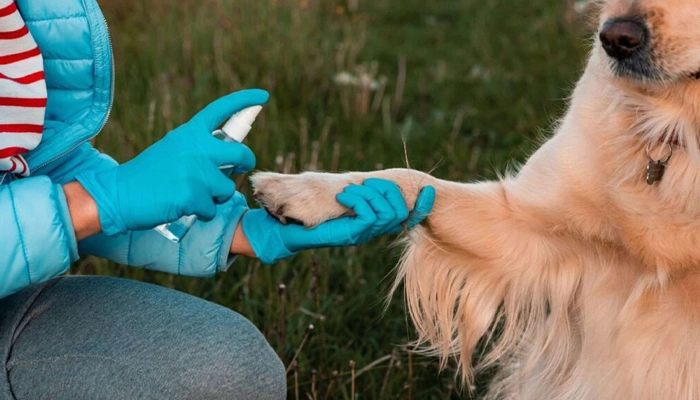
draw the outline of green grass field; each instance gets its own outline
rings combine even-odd
[[[258,169],[294,172],[311,169],[334,171],[405,167],[404,140],[412,168],[434,171],[436,177],[462,181],[493,178],[514,161],[524,161],[565,106],[565,99],[580,72],[587,49],[583,36],[563,24],[561,0],[400,0],[194,0],[104,1],[103,6],[112,34],[116,63],[116,95],[112,117],[95,144],[122,162],[129,159],[217,97],[242,88],[262,87],[273,95],[247,142],[258,156]],[[384,313],[383,303],[400,249],[390,247],[393,238],[383,238],[363,247],[307,252],[274,266],[263,266],[254,260],[239,259],[229,272],[212,279],[194,279],[158,274],[85,259],[72,269],[74,273],[98,273],[129,277],[176,288],[233,309],[255,322],[287,365],[298,351],[297,364],[289,373],[289,399],[351,399],[419,399],[467,398],[455,383],[453,364],[440,374],[436,359],[413,355],[403,346],[415,337],[399,294]],[[250,195],[246,177],[238,177],[240,191]],[[301,344],[310,323],[315,327],[302,349]],[[476,381],[480,389],[486,380],[484,376]]]

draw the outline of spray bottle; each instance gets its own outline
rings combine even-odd
[[[226,122],[222,128],[213,132],[213,136],[226,142],[242,142],[245,138],[251,129],[251,126],[262,109],[262,106],[253,106],[242,110],[235,114]],[[171,241],[177,243],[181,241],[197,220],[195,215],[185,216],[174,222],[161,225],[155,228],[155,230]],[[228,176],[232,173],[233,166],[223,166],[219,168]]]

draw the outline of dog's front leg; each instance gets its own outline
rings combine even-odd
[[[436,199],[433,211],[423,225],[433,241],[443,246],[470,252],[477,256],[487,258],[497,257],[502,258],[505,254],[522,251],[522,242],[538,228],[551,223],[552,211],[527,205],[516,180],[510,180],[464,184],[440,180],[419,171],[404,169],[391,169],[371,172],[331,173],[309,172],[293,175],[264,172],[253,175],[251,179],[255,190],[254,195],[257,201],[273,215],[285,223],[293,222],[312,227],[326,221],[348,215],[353,212],[336,201],[336,195],[350,184],[360,184],[368,178],[380,178],[395,182],[399,187],[409,208],[413,208],[419,193],[427,184],[436,188]]]
[[[565,225],[561,201],[563,197],[553,190],[566,191],[566,186],[557,184],[551,164],[537,161],[549,157],[541,153],[549,152],[543,147],[532,159],[517,178],[466,184],[440,180],[422,172],[406,169],[392,169],[369,172],[333,173],[308,172],[296,175],[289,175],[266,172],[256,173],[251,177],[256,200],[273,215],[285,223],[292,222],[311,227],[326,221],[348,215],[353,212],[336,201],[336,195],[350,184],[360,184],[368,178],[381,178],[395,182],[399,187],[409,208],[413,208],[419,193],[427,184],[436,188],[435,205],[430,215],[423,224],[425,231],[435,245],[461,253],[467,252],[475,257],[500,260],[521,259],[523,253],[534,254],[538,248],[531,246],[535,238],[543,238],[551,231],[551,227]]]

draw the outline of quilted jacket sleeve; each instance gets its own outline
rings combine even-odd
[[[130,232],[124,235],[108,236],[100,234],[81,241],[78,245],[80,253],[102,257],[121,264],[190,276],[210,276],[219,271],[225,271],[235,259],[228,253],[238,221],[248,209],[244,195],[237,193],[234,197],[226,203],[218,206],[217,215],[213,220],[206,223],[198,221],[180,244],[172,243],[153,230]],[[83,170],[90,169],[94,171],[114,167],[118,163],[109,157],[97,151],[87,143],[76,150],[58,165],[47,172],[53,181],[61,184],[73,181],[75,176]]]
[[[79,257],[74,232],[69,215],[65,197],[61,186],[55,184],[47,177],[31,177],[0,186],[0,266],[0,297],[5,297],[31,284],[45,281],[66,271],[71,263]]]

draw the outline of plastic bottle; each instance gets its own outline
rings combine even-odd
[[[251,127],[257,116],[262,110],[262,106],[252,106],[244,109],[235,114],[226,122],[222,128],[213,132],[213,136],[226,142],[242,142],[250,131]],[[172,242],[179,243],[189,231],[198,218],[194,215],[185,216],[174,222],[161,225],[154,229]],[[221,166],[220,169],[227,175],[231,174],[233,166]]]

